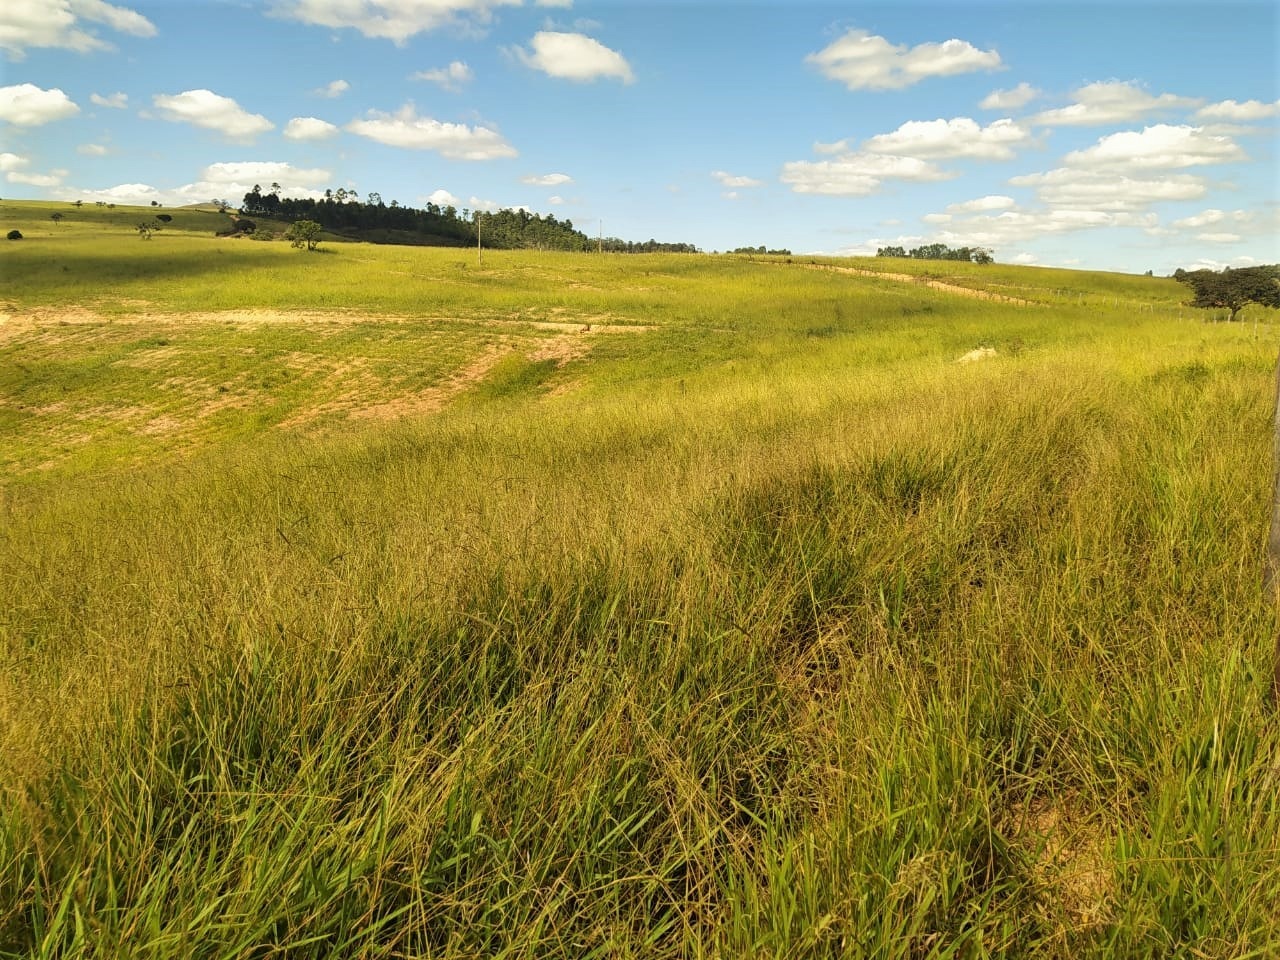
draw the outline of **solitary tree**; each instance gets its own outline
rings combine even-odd
[[[146,240],[151,239],[154,232],[161,229],[160,225],[153,221],[143,221],[138,224],[136,228],[141,239]]]
[[[301,220],[294,222],[285,235],[286,239],[290,240],[293,246],[300,249],[304,248],[309,251],[314,251],[320,241],[321,225],[317,222],[309,220]]]
[[[1242,308],[1249,302],[1280,309],[1280,265],[1264,265],[1234,269],[1226,268],[1220,272],[1202,269],[1190,272],[1178,269],[1173,277],[1191,287],[1194,296],[1187,305],[1203,308],[1229,309],[1229,321],[1234,321]]]
[[[50,219],[57,225],[64,218],[63,214],[59,212],[55,212],[50,215]]]

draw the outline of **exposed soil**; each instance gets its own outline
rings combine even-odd
[[[983,300],[1010,303],[1026,306],[1042,306],[1036,302],[990,291],[966,287],[936,279],[907,274],[894,273],[824,264],[797,264],[807,269],[820,270],[890,280],[924,286],[957,295]],[[776,265],[773,261],[759,261]]]

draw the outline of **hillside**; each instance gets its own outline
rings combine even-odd
[[[1258,588],[1270,488],[1275,315],[1253,307],[1242,324],[1206,323],[1172,279],[1019,267],[871,259],[496,251],[327,242],[311,254],[278,242],[213,237],[221,213],[182,209],[149,241],[132,229],[147,211],[1,203],[0,224],[25,236],[0,248],[0,664],[0,956],[617,957],[1267,956],[1280,950],[1280,742],[1268,703],[1276,612]]]

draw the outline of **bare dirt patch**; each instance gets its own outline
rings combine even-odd
[[[1009,303],[1025,306],[1043,306],[1033,301],[997,293],[987,290],[972,288],[928,277],[908,274],[894,273],[825,264],[799,264],[802,268],[884,279],[922,286],[961,296],[990,301]],[[787,266],[769,261],[759,261],[773,265]]]

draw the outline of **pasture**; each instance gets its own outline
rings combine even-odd
[[[1259,586],[1269,507],[1276,330],[1265,310],[1238,324],[1205,323],[1172,280],[1007,266],[688,255],[618,256],[472,251],[328,242],[311,255],[279,242],[213,238],[219,213],[183,210],[150,241],[131,231],[138,211],[2,202],[0,223],[25,235],[0,248],[0,955],[50,957],[696,957],[1273,956],[1280,948],[1280,741],[1268,702],[1276,615]]]

